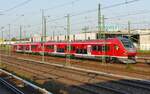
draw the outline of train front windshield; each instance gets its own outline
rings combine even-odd
[[[132,41],[126,38],[122,38],[124,39],[121,39],[121,41],[123,44],[125,48],[134,48],[134,46],[132,42],[130,42]]]

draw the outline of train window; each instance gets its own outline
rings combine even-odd
[[[19,46],[19,50],[23,50],[23,46]]]
[[[68,49],[66,45],[64,48],[66,51]]]
[[[87,49],[76,49],[76,53],[81,54],[87,54]]]
[[[74,46],[70,46],[70,50],[73,51],[75,50],[75,47]],[[69,46],[65,46],[65,50],[69,50]]]
[[[102,46],[98,46],[97,51],[103,51],[103,47]]]
[[[29,47],[26,47],[25,50],[29,50]]]
[[[102,51],[106,51],[106,52],[110,50],[110,47],[107,45],[103,46],[102,47]]]
[[[93,52],[94,51],[97,49],[96,45],[93,45],[92,48]]]
[[[134,46],[132,42],[128,39],[124,38],[125,39],[121,39],[121,41],[125,47],[126,48],[134,48]]]
[[[72,51],[76,49],[75,48],[74,46],[71,46],[71,49]]]
[[[106,46],[94,45],[93,47],[92,45],[92,50],[95,51],[101,51],[99,52],[104,51],[109,51],[110,49],[110,48],[107,44]]]
[[[82,52],[82,54],[87,54],[87,49],[83,49]]]
[[[76,49],[76,53],[81,54],[81,49]]]
[[[49,49],[54,49],[54,46],[52,45],[47,45],[46,48]]]
[[[95,51],[102,51],[102,46],[97,45],[93,45],[95,46],[92,46],[92,50]]]
[[[78,53],[78,50],[80,49],[76,49],[76,53]]]
[[[57,48],[57,52],[64,52],[66,50],[63,48]]]
[[[36,47],[36,45],[32,45],[31,48],[31,49],[35,49]]]

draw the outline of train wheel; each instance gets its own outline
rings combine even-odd
[[[117,63],[118,61],[116,58],[112,57],[110,57],[110,61],[108,62],[113,63]]]

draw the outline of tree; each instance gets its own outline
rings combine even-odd
[[[14,37],[10,40],[12,41],[16,41],[18,40]]]

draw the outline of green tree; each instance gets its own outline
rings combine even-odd
[[[12,41],[16,41],[18,40],[14,37],[10,40]]]

